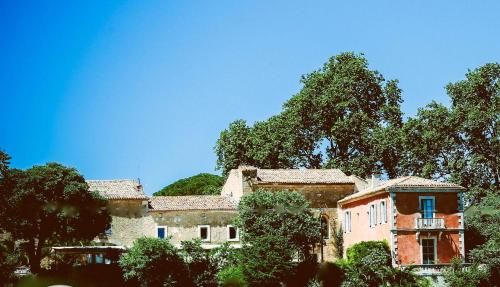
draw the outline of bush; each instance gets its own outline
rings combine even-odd
[[[467,268],[463,268],[460,258],[453,258],[451,267],[447,268],[443,273],[446,284],[447,283],[451,286],[469,287],[482,286],[490,286],[487,281],[488,275],[489,275],[487,271],[482,269],[476,264],[473,265]]]
[[[416,287],[428,286],[427,280],[415,274],[410,268],[401,269],[392,267],[391,262],[390,250],[386,241],[368,241],[355,244],[347,250],[347,260],[341,260],[337,261],[338,266],[344,270],[345,274],[345,279],[341,286],[346,287],[397,286]]]
[[[168,240],[155,238],[148,238],[144,237],[136,240],[133,245],[128,251],[120,257],[119,264],[123,271],[125,280],[135,280],[140,286],[147,287],[186,286],[187,280],[186,276],[187,272],[186,267],[177,250]]]
[[[356,244],[348,248],[346,253],[347,255],[348,264],[355,266],[370,264],[374,264],[380,266],[391,266],[391,260],[390,249],[386,241],[364,241]],[[373,262],[368,262],[371,260],[376,260]]]
[[[248,285],[245,279],[244,272],[243,274],[243,269],[240,265],[235,267],[228,267],[222,270],[217,274],[217,278],[218,286],[225,287],[247,287]]]
[[[319,266],[317,277],[321,283],[323,287],[336,287],[341,285],[345,278],[345,273],[343,268],[340,264],[329,262],[325,262]]]

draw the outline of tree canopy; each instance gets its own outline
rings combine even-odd
[[[47,253],[49,247],[58,244],[64,245],[84,241],[89,241],[109,227],[111,219],[106,209],[106,200],[95,192],[89,192],[88,186],[83,177],[76,169],[66,167],[56,163],[50,163],[43,166],[35,166],[24,171],[12,169],[7,172],[1,183],[2,202],[0,208],[0,227],[7,232],[16,240],[22,240],[33,272],[38,272],[41,260]]]
[[[281,191],[275,192],[262,190],[243,195],[238,207],[238,216],[235,222],[241,231],[240,235],[243,243],[241,262],[242,270],[249,282],[256,286],[278,286],[290,273],[296,264],[292,259],[299,254],[298,259],[303,261],[307,259],[312,246],[320,241],[320,228],[319,220],[312,215],[308,203],[304,197],[297,192],[289,191]]]
[[[206,173],[200,173],[200,174],[190,177],[179,180],[163,188],[159,191],[154,193],[155,196],[163,196],[186,195],[215,195],[220,194],[221,187],[224,183],[224,178],[220,176]]]
[[[329,59],[322,69],[303,76],[300,80],[304,88],[285,103],[281,113],[264,121],[257,122],[252,126],[248,126],[244,120],[238,120],[230,124],[228,129],[222,131],[215,148],[218,157],[217,166],[225,173],[241,164],[249,164],[264,168],[290,168],[305,167],[309,168],[330,167],[340,168],[345,172],[364,176],[384,170],[392,175],[393,171],[387,149],[375,149],[377,135],[386,132],[392,128],[401,126],[402,120],[400,108],[401,92],[395,80],[386,80],[378,71],[369,69],[367,61],[362,54],[343,53]]]
[[[131,248],[120,257],[119,264],[123,271],[124,276],[126,280],[134,280],[139,286],[150,287],[184,286],[188,282],[187,269],[176,248],[167,240],[164,239],[143,237],[136,240]]]
[[[282,112],[265,120],[250,125],[244,120],[233,121],[221,134],[216,144],[217,166],[224,174],[240,165],[252,165],[262,168],[339,168],[348,174],[366,177],[373,173],[381,173],[390,178],[403,175],[417,175],[429,178],[452,181],[470,189],[468,200],[477,201],[488,191],[500,189],[500,101],[500,63],[490,63],[466,72],[465,79],[447,85],[446,90],[451,100],[449,107],[433,101],[420,109],[416,115],[403,121],[400,107],[401,93],[396,80],[386,80],[379,72],[368,67],[368,62],[362,54],[342,53],[329,59],[322,69],[301,77],[302,89],[283,104]]]

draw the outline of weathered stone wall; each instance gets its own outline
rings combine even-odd
[[[111,233],[100,237],[97,241],[130,247],[135,239],[147,235],[145,234],[148,218],[148,205],[147,201],[139,200],[109,200],[107,208],[112,218],[111,229]]]
[[[337,201],[354,192],[355,188],[354,184],[283,184],[264,184],[260,183],[254,185],[252,189],[265,189],[274,191],[285,190],[290,190],[299,192],[307,199],[310,204],[310,207],[315,208],[337,208]]]
[[[228,241],[227,234],[227,226],[232,225],[237,215],[237,211],[213,211],[195,210],[191,211],[177,211],[149,212],[152,219],[153,225],[150,231],[153,234],[150,236],[156,236],[156,228],[159,226],[167,226],[167,235],[171,237],[171,243],[180,245],[181,241],[194,239],[199,237],[198,230],[198,225],[210,225],[210,241],[205,242],[208,244],[221,244]]]
[[[222,195],[238,199],[243,195],[243,189],[242,184],[243,182],[242,175],[241,171],[237,169],[234,169],[230,171],[225,183],[222,188],[221,195]]]

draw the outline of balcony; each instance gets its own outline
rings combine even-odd
[[[445,229],[444,218],[416,218],[416,229],[424,230],[428,230]]]

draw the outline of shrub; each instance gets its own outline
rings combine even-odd
[[[364,265],[369,264],[374,264],[380,266],[391,266],[391,262],[390,249],[386,241],[364,241],[353,245],[347,249],[347,259],[349,264],[356,266]],[[374,262],[370,262],[370,260],[374,260]]]
[[[321,283],[323,287],[336,287],[341,285],[345,278],[345,274],[344,270],[342,266],[336,263],[329,262],[325,262],[320,265],[318,269],[317,278]]]
[[[482,269],[476,264],[473,265],[467,268],[463,268],[460,258],[453,258],[450,267],[446,269],[443,273],[446,284],[447,283],[451,286],[471,287],[480,286],[490,286],[487,281],[488,275],[489,275],[487,271]]]
[[[155,238],[148,238],[144,237],[136,240],[133,245],[128,251],[120,257],[119,264],[123,271],[124,278],[127,280],[135,280],[140,286],[147,287],[185,286],[186,282],[186,276],[187,272],[186,267],[180,256],[178,255],[178,251],[168,240]]]
[[[347,250],[347,260],[337,260],[338,266],[344,270],[345,274],[344,281],[341,286],[346,287],[393,286],[418,287],[428,286],[427,280],[413,273],[412,269],[406,268],[407,269],[392,268],[391,261],[390,250],[386,241],[367,241],[355,244]]]
[[[217,278],[218,286],[225,287],[247,287],[248,285],[245,279],[244,273],[243,272],[243,268],[240,266],[237,266],[233,267],[227,267],[223,269],[217,274]]]

